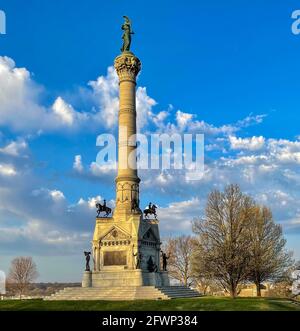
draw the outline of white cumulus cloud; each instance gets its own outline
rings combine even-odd
[[[259,150],[263,148],[265,143],[265,138],[262,136],[257,137],[255,136],[248,138],[242,138],[234,136],[229,136],[229,139],[232,150],[233,149],[247,150],[254,151]]]
[[[58,97],[55,101],[52,107],[53,111],[61,121],[67,125],[71,126],[74,122],[75,116],[75,112],[73,108],[70,104],[68,104],[60,97]]]
[[[19,139],[21,140],[13,141],[12,141],[5,146],[1,148],[0,149],[0,153],[7,155],[14,156],[19,156],[26,150],[28,146],[27,142],[23,139]]]
[[[14,167],[14,166],[7,164],[0,164],[0,175],[5,176],[11,177],[9,176],[14,176],[18,173],[17,172]]]
[[[75,170],[81,173],[84,169],[82,162],[82,156],[80,155],[76,155],[74,159],[73,168]]]

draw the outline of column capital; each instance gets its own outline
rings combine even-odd
[[[119,77],[120,82],[128,80],[131,81],[135,82],[136,81],[136,77],[141,69],[141,61],[131,52],[123,52],[122,54],[116,57],[114,64],[114,66]]]

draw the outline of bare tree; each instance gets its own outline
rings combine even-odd
[[[293,265],[292,257],[292,253],[286,251],[285,248],[286,240],[283,238],[281,226],[274,223],[274,222],[271,210],[265,207],[256,206],[250,231],[251,243],[249,251],[250,252],[249,275],[249,280],[255,283],[257,290],[257,296],[261,297],[261,286],[262,282],[267,281],[283,282],[286,279],[289,272]]]
[[[22,296],[28,287],[30,283],[34,281],[38,276],[36,265],[33,261],[31,257],[17,257],[12,261],[8,278],[9,278],[9,282],[13,284],[15,289],[16,289],[21,299]]]
[[[194,233],[198,235],[198,249],[196,245],[196,250],[201,258],[207,273],[211,274],[214,279],[219,282],[222,287],[230,293],[231,297],[235,298],[238,294],[239,285],[247,279],[248,273],[250,238],[249,232],[253,213],[254,201],[248,196],[243,194],[237,185],[230,185],[226,187],[224,193],[216,190],[209,195],[204,218],[194,222],[193,227]]]
[[[190,236],[180,236],[180,237],[168,239],[165,244],[165,249],[169,255],[168,266],[168,270],[171,277],[179,281],[186,286],[190,286],[192,283],[192,277],[191,260],[193,252],[193,244],[194,238]]]
[[[195,240],[193,244],[194,244],[194,252],[192,256],[192,276],[195,284],[199,291],[204,295],[211,291],[214,286],[215,288],[215,282],[212,274],[207,267],[205,263],[205,259],[203,259],[203,251],[200,244]]]

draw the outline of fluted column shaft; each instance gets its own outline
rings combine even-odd
[[[118,145],[118,172],[116,180],[116,210],[131,213],[134,199],[139,204],[139,180],[136,165],[136,158],[135,153],[136,145],[135,140],[131,138],[136,134],[136,77],[140,70],[141,66],[140,60],[131,52],[124,52],[115,59],[115,66],[119,79],[119,122]]]

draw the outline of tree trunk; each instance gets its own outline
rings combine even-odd
[[[261,297],[261,284],[260,283],[256,283],[257,295],[257,297]]]
[[[231,284],[230,293],[231,296],[234,300],[237,296],[237,287],[233,284]]]
[[[184,286],[186,286],[187,288],[188,284],[188,277],[185,273],[184,280]]]

